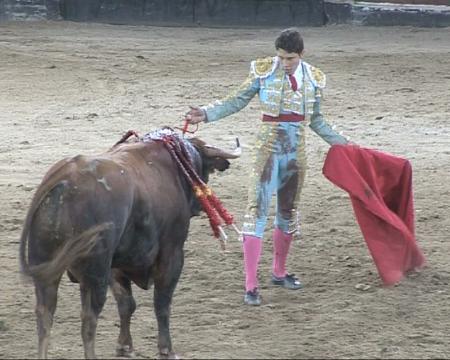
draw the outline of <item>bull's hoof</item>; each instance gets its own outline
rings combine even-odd
[[[116,349],[116,356],[119,357],[133,358],[135,357],[135,353],[133,349],[133,348],[128,345],[118,345],[118,347]]]
[[[161,351],[160,349],[159,359],[181,359],[176,353],[167,349],[162,349]]]

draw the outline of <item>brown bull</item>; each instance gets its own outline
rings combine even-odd
[[[106,299],[108,284],[117,302],[120,319],[120,331],[117,348],[118,355],[131,356],[133,352],[130,324],[131,317],[136,307],[132,294],[131,281],[143,289],[149,289],[154,283],[154,308],[158,325],[158,348],[162,356],[174,356],[169,329],[170,307],[172,296],[182,270],[184,259],[183,246],[188,234],[190,218],[198,213],[200,209],[190,186],[179,167],[161,141],[152,140],[133,143],[121,143],[99,156],[78,156],[60,161],[51,168],[36,191],[26,218],[20,244],[20,258],[22,271],[31,277],[35,284],[37,325],[39,345],[39,357],[47,358],[50,332],[56,307],[58,285],[65,270],[71,280],[80,284],[82,310],[81,315],[82,326],[81,330],[85,358],[95,358],[95,338],[97,321]],[[188,151],[195,170],[206,183],[209,174],[215,170],[223,171],[229,167],[228,160],[239,156],[209,146],[197,139],[181,140]]]

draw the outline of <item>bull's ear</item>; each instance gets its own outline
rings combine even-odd
[[[197,148],[199,149],[206,145],[206,142],[196,137],[192,137],[194,138],[190,138],[189,140],[193,146],[194,145]]]

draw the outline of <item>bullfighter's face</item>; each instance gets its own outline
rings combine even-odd
[[[291,53],[286,51],[282,49],[277,49],[277,55],[280,61],[282,67],[285,72],[289,75],[295,74],[294,73],[298,66],[300,62],[303,52],[299,54],[300,53]]]

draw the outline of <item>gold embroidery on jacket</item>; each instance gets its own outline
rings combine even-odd
[[[261,82],[261,86],[265,88],[264,91],[267,95],[267,98],[264,102],[260,101],[262,113],[273,116],[279,116],[282,101],[283,89],[285,83],[284,78],[284,71],[281,69],[277,69],[274,74],[274,78],[267,81],[263,79]]]
[[[284,85],[283,90],[284,94],[282,103],[281,110],[285,112],[293,112],[299,114],[303,114],[303,87],[302,83],[298,90],[294,92],[291,87],[290,83],[287,80]]]

